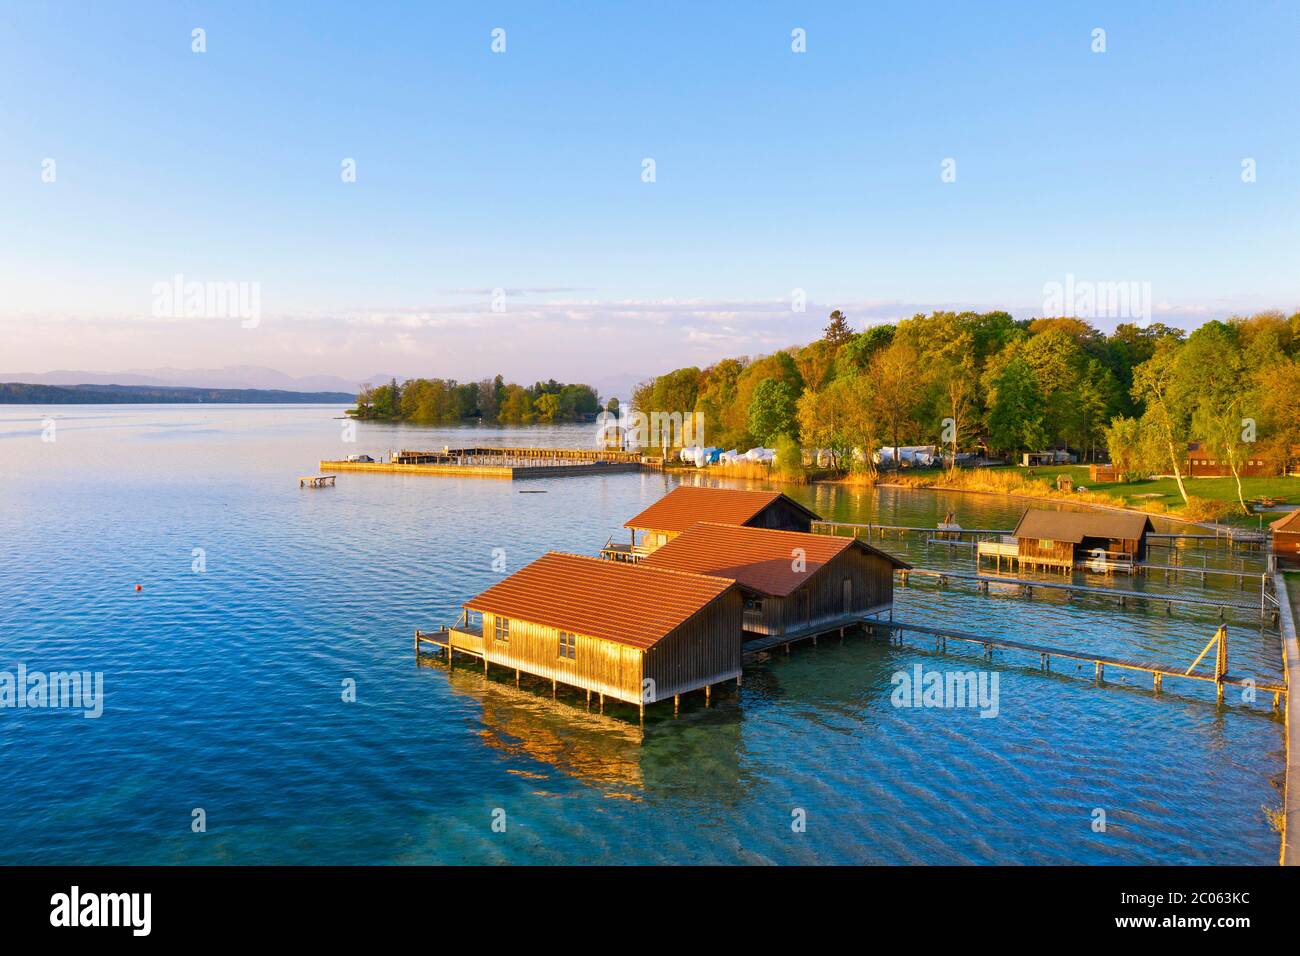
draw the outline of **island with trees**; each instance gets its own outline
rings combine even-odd
[[[456,424],[470,421],[510,425],[562,423],[594,420],[601,408],[596,391],[590,385],[557,383],[554,379],[528,387],[505,383],[501,375],[477,382],[459,383],[455,380],[435,378],[413,378],[399,384],[395,379],[384,385],[363,385],[359,391],[356,407],[348,413],[359,419],[404,422],[423,425]],[[617,399],[611,399],[607,410],[617,410]]]

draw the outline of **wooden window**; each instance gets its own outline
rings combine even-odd
[[[499,616],[494,616],[494,637],[496,642],[505,644],[509,642],[509,629],[510,623],[509,619]]]
[[[572,633],[560,631],[559,636],[559,649],[558,656],[563,659],[574,660],[576,657],[576,635]]]
[[[763,608],[763,603],[762,599],[754,598],[747,598],[744,602],[744,611],[761,612]]]
[[[1054,548],[1056,542],[1051,539],[1039,539],[1038,544],[1039,548],[1046,550],[1050,550]]]

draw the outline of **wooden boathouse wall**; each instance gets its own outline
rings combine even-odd
[[[750,635],[776,635],[796,632],[821,624],[831,627],[837,626],[848,617],[856,619],[866,613],[892,604],[894,583],[894,565],[882,556],[858,547],[850,547],[813,573],[808,582],[787,596],[766,596],[750,594],[747,604],[761,601],[761,609],[746,609],[743,627]],[[850,593],[846,612],[845,589]]]
[[[645,652],[643,676],[653,681],[652,702],[741,676],[742,667],[742,596],[738,589],[733,588],[694,617],[678,627],[664,639]]]
[[[1073,542],[1033,537],[1017,538],[1018,550],[1019,563],[1058,568],[1073,568],[1075,557],[1075,547]]]
[[[560,628],[508,617],[508,641],[496,639],[496,613],[482,612],[482,642],[465,641],[466,630],[453,627],[454,647],[481,652],[488,662],[633,704],[643,703],[643,678],[653,679],[653,693],[646,704],[740,676],[742,664],[741,637],[741,594],[733,587],[649,648],[645,649],[576,633],[574,658],[560,657]]]

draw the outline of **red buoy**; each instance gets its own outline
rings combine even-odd
[[[136,583],[135,587],[135,591],[139,592],[142,591],[142,585]]]

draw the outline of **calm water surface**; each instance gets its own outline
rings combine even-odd
[[[1142,677],[1115,675],[1100,689],[1070,664],[1045,677],[1023,660],[998,657],[999,715],[985,720],[975,710],[894,708],[891,678],[898,671],[988,668],[980,655],[849,639],[762,660],[708,710],[692,698],[678,718],[652,707],[643,733],[632,710],[589,714],[580,695],[483,677],[477,669],[415,662],[411,632],[453,619],[461,601],[493,582],[492,549],[505,548],[510,571],[550,549],[591,554],[677,479],[649,474],[512,482],[342,473],[334,490],[299,490],[296,479],[324,456],[473,443],[588,446],[590,428],[425,430],[361,424],[355,444],[344,444],[338,407],[38,407],[0,406],[0,670],[102,670],[107,701],[100,720],[69,711],[0,710],[0,863],[1275,863],[1279,845],[1263,809],[1279,806],[1284,729],[1264,701],[1216,707],[1212,693],[1171,681],[1157,700]],[[1218,625],[1216,613],[1156,612],[1086,599],[1019,599],[921,583],[898,592],[896,617],[1152,661],[1189,665]],[[931,525],[951,508],[965,527],[1011,527],[1021,506],[1001,498],[812,487],[791,492],[831,519]],[[1248,616],[1230,618],[1232,671],[1278,680],[1278,638]],[[970,551],[929,548],[916,538],[883,543],[921,566],[971,569]],[[1153,577],[1137,586],[1250,598],[1223,581],[1203,590]],[[1254,557],[1210,554],[1210,565],[1257,567]],[[206,811],[207,833],[190,832],[194,808]],[[792,832],[792,810],[806,812],[807,832]],[[506,833],[491,831],[496,808],[506,811]],[[341,700],[345,680],[356,680],[357,702]],[[1095,809],[1106,811],[1106,832],[1093,832]],[[55,420],[54,442],[41,441],[45,418]]]

